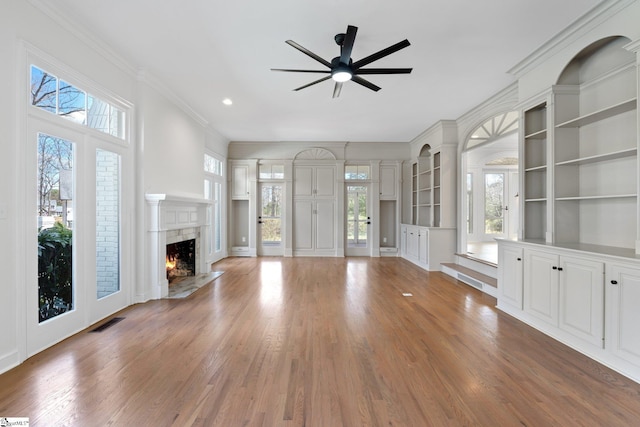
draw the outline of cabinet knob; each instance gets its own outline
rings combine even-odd
[[[563,268],[562,267],[558,267],[558,271],[563,271]]]
[[[553,271],[554,270],[557,270],[559,268],[556,266],[552,266]]]
[[[618,283],[618,281],[616,280],[611,280],[611,281],[610,283],[614,285],[617,285]]]
[[[520,259],[518,256],[517,261],[521,261],[521,257]]]

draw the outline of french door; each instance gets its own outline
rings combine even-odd
[[[264,182],[259,184],[259,192],[258,233],[258,254],[269,256],[282,256],[284,252],[282,229],[283,195],[283,185],[280,183],[272,183]]]
[[[370,243],[369,232],[371,220],[368,211],[368,184],[359,184],[357,185],[346,185],[347,196],[346,207],[346,235],[347,239],[346,250],[346,255],[353,256],[370,256]]]
[[[122,237],[132,232],[124,226],[132,221],[123,221],[122,169],[123,165],[121,148],[112,146],[90,136],[49,122],[31,119],[29,128],[26,154],[28,167],[25,172],[25,195],[26,216],[25,235],[26,299],[24,314],[27,327],[26,344],[28,357],[130,304],[130,291],[123,288],[123,273],[128,274],[130,268],[121,261],[130,257],[124,248]]]

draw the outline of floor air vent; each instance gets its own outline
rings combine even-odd
[[[483,283],[473,278],[462,273],[458,273],[458,279],[478,289],[482,290],[483,288]]]
[[[101,332],[125,319],[124,317],[115,317],[97,327],[89,331],[90,332]]]

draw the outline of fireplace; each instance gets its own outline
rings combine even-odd
[[[166,269],[166,276],[170,286],[175,279],[182,277],[195,276],[196,272],[196,239],[189,239],[166,245],[166,259],[165,263]]]
[[[147,257],[148,269],[146,275],[147,281],[136,297],[137,302],[168,297],[169,281],[185,280],[189,276],[199,277],[201,275],[210,273],[210,267],[207,263],[207,238],[210,225],[207,210],[211,204],[209,200],[163,194],[145,194],[147,205],[146,213],[147,231]],[[167,267],[167,260],[171,263],[176,262],[176,266],[169,271]],[[184,241],[187,249],[175,249],[174,244],[182,245]],[[174,259],[178,255],[179,262]]]

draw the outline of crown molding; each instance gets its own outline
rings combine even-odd
[[[624,46],[624,48],[630,51],[635,52],[640,52],[640,39],[633,41]]]
[[[610,18],[621,10],[636,2],[638,0],[613,0],[609,1],[604,1],[583,15],[548,41],[535,50],[524,59],[511,68],[507,72],[519,78],[536,66],[545,61],[565,45],[588,32],[598,25]]]
[[[144,83],[159,93],[173,103],[184,112],[192,118],[201,126],[206,129],[208,128],[215,130],[204,117],[197,112],[186,102],[174,92],[162,81],[154,75],[146,70],[140,69],[137,74],[137,81]]]
[[[58,24],[62,28],[74,36],[89,47],[95,52],[120,69],[131,76],[135,76],[137,72],[136,68],[128,61],[103,41],[97,38],[84,24],[61,13],[55,9],[55,2],[43,0],[27,0],[30,4]]]

